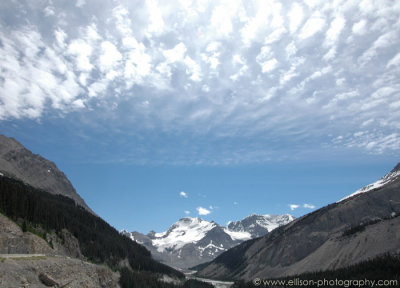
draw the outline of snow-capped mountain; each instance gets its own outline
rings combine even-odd
[[[269,232],[278,227],[286,224],[290,222],[295,219],[292,215],[287,214],[281,215],[257,215],[253,214],[239,221],[229,223],[227,229],[227,233],[238,232],[248,233],[249,237],[247,239],[260,237],[265,235],[267,230]]]
[[[400,175],[400,163],[399,163],[387,174],[377,181],[368,185],[345,197],[338,201],[339,202],[354,196],[358,194],[369,192],[381,187],[397,179]]]
[[[185,217],[173,224],[167,231],[160,233],[152,231],[146,235],[136,232],[128,232],[124,230],[120,232],[133,240],[145,246],[151,251],[154,258],[169,265],[181,268],[189,268],[205,262],[211,261],[220,254],[246,240],[262,236],[269,232],[275,228],[288,223],[295,218],[290,215],[251,215],[239,221],[229,223],[228,227],[221,226],[213,221],[209,222],[200,218]]]

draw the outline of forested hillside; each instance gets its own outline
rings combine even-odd
[[[63,228],[67,229],[78,239],[82,253],[89,260],[96,263],[105,263],[112,267],[117,268],[121,260],[128,259],[131,269],[163,273],[183,278],[183,274],[167,266],[154,261],[151,257],[150,253],[147,249],[126,237],[122,235],[102,219],[90,213],[81,207],[76,205],[74,201],[69,198],[59,195],[53,195],[26,185],[23,183],[14,179],[5,177],[0,177],[0,211],[10,218],[20,223],[25,228],[26,226],[31,227],[39,226],[50,232],[60,233]]]

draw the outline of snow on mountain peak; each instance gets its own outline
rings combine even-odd
[[[217,226],[214,222],[209,222],[200,218],[185,217],[181,219],[175,223],[165,232],[155,234],[155,238],[152,240],[154,246],[156,246],[158,251],[162,252],[166,249],[178,249],[189,243],[195,243],[205,237],[206,233],[213,228]]]
[[[151,230],[147,235],[136,232],[127,233],[126,231],[121,231],[133,240],[142,244],[150,250],[154,258],[166,264],[182,268],[192,267],[204,262],[210,261],[223,252],[233,247],[246,240],[262,236],[278,226],[284,225],[295,218],[290,215],[257,215],[253,214],[240,221],[232,222],[228,223],[228,227],[219,225],[213,221],[209,222],[200,218],[185,217],[180,219],[172,225],[167,231],[160,233]]]
[[[294,219],[294,217],[288,214],[280,215],[268,215],[270,214],[263,215],[259,215],[253,214],[248,216],[242,220],[228,223],[228,230],[232,232],[238,232],[245,233],[249,234],[252,238],[263,236],[267,232],[269,232],[278,227],[284,225],[288,223]],[[233,237],[240,237],[240,234],[229,234]],[[242,234],[242,237],[245,237],[245,234]]]
[[[345,197],[338,201],[337,203],[354,196],[362,193],[368,192],[381,187],[391,182],[397,178],[400,174],[400,163],[396,165],[396,167],[387,174],[377,181],[368,185]]]

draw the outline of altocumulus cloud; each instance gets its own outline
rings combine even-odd
[[[399,27],[400,1],[394,1],[212,1],[104,1],[69,1],[67,5],[56,2],[16,2],[5,0],[0,5],[0,88],[0,120],[25,119],[40,119],[50,114],[62,117],[72,112],[80,113],[94,123],[98,120],[92,111],[101,111],[101,115],[107,118],[111,127],[126,125],[132,130],[144,129],[149,131],[158,127],[167,135],[192,135],[200,144],[174,160],[178,163],[188,161],[198,164],[223,164],[266,161],[285,143],[286,149],[297,150],[340,147],[359,150],[368,153],[383,153],[400,151],[400,78]],[[214,140],[216,147],[230,148],[216,151],[202,150],[201,155],[197,155],[202,138]],[[165,158],[171,159],[175,151]]]

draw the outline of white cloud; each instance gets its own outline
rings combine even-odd
[[[165,25],[159,3],[155,0],[146,0],[147,11],[148,13],[148,18],[150,22],[147,28],[149,36],[154,35],[153,34],[157,36],[163,33],[167,26],[168,25]]]
[[[185,210],[184,212],[186,215],[190,215],[191,212],[189,210]]]
[[[261,69],[262,73],[266,73],[270,72],[276,68],[278,63],[278,61],[274,58],[273,57],[273,52],[272,52],[270,47],[268,46],[263,46],[259,54],[256,58],[256,60],[261,67]]]
[[[325,25],[325,18],[319,12],[315,12],[307,21],[301,29],[299,36],[302,39],[306,39],[314,35],[323,29]]]
[[[185,44],[181,42],[174,47],[174,48],[167,50],[165,50],[162,52],[165,58],[167,63],[172,63],[176,62],[181,61],[184,59],[185,54],[187,50]]]
[[[325,43],[324,44],[328,47],[329,47],[334,44],[336,44],[336,42],[338,39],[340,34],[345,26],[346,20],[342,17],[344,16],[338,16],[331,22],[330,27],[327,32],[326,35]]]
[[[171,161],[175,163],[220,164],[266,162],[278,155],[302,154],[304,150],[317,151],[340,135],[344,137],[336,147],[343,149],[351,145],[367,153],[373,153],[396,147],[392,142],[378,140],[394,134],[400,127],[398,96],[399,86],[398,74],[400,62],[398,28],[398,17],[400,5],[385,1],[360,4],[356,1],[263,1],[249,2],[177,1],[166,2],[150,0],[140,6],[129,3],[104,3],[100,9],[86,5],[85,1],[74,1],[62,7],[54,0],[50,8],[57,16],[44,17],[44,11],[49,4],[27,5],[25,16],[11,15],[12,19],[0,25],[0,119],[40,118],[53,113],[65,116],[71,111],[80,111],[87,122],[95,122],[96,111],[100,111],[109,117],[109,127],[129,127],[135,135],[153,128],[153,134],[173,135],[178,138],[176,146],[158,147],[152,161]],[[90,10],[91,17],[82,17],[76,6]],[[332,135],[328,137],[321,127],[329,127]],[[220,144],[207,146],[203,143],[206,139]],[[256,138],[250,148],[243,143]],[[366,133],[356,139],[352,135],[359,132]],[[308,139],[314,145],[304,145],[304,139]],[[151,148],[143,145],[142,150],[148,152]]]
[[[84,7],[82,6],[86,5],[86,0],[77,0],[75,6],[81,8],[79,7]]]
[[[186,73],[191,76],[190,77],[191,80],[196,82],[200,82],[202,79],[201,67],[191,58],[188,56],[186,56],[184,60],[184,62],[186,65]]]
[[[315,205],[311,204],[305,204],[307,203],[303,204],[303,207],[309,209],[314,209],[315,207]]]
[[[211,24],[218,34],[222,36],[227,37],[232,32],[233,28],[231,20],[232,15],[229,14],[229,9],[227,9],[226,5],[222,5],[215,7],[212,13],[211,20]]]
[[[44,11],[45,16],[50,17],[48,16],[53,16],[55,14],[54,7],[48,6],[44,9],[43,13]]]
[[[289,44],[288,45],[285,50],[288,58],[289,58],[294,55],[296,54],[297,50],[295,43],[293,41]]]
[[[199,215],[207,215],[211,213],[211,211],[205,208],[201,207],[197,207],[196,210],[197,210]]]
[[[386,67],[389,68],[393,67],[393,66],[397,67],[395,66],[400,66],[400,52],[398,53],[391,59],[390,60],[387,64]]]
[[[179,194],[180,196],[184,198],[188,198],[187,192],[186,194],[184,191],[181,191]]]
[[[122,58],[122,56],[114,44],[109,41],[103,41],[101,44],[102,55],[101,53],[99,60],[99,65],[100,69],[104,72],[108,71],[112,68],[118,64],[118,63]]]
[[[280,27],[275,30],[266,37],[264,41],[264,44],[271,44],[276,42],[282,39],[283,36],[287,31],[284,27]]]
[[[269,60],[268,60],[264,62],[260,63],[262,69],[262,73],[267,73],[272,71],[277,67],[278,61],[274,58]]]
[[[296,3],[293,3],[290,11],[288,15],[289,17],[290,23],[289,27],[290,29],[291,34],[292,33],[296,32],[302,22],[304,18],[304,15],[303,10],[300,4]]]
[[[62,29],[58,28],[58,29],[54,31],[54,36],[55,34],[56,41],[59,47],[64,48],[65,48],[66,44],[66,42],[67,34]],[[75,53],[72,54],[76,54],[76,51]]]
[[[92,46],[87,43],[83,40],[79,39],[77,40],[73,40],[69,45],[67,51],[67,53],[76,57],[75,60],[76,69],[79,71],[87,72],[92,70],[93,66],[91,63],[90,57],[92,53]],[[60,31],[61,34],[58,39],[59,42],[65,40],[60,40],[62,39],[66,39],[64,37]]]
[[[295,204],[289,204],[289,206],[292,211],[300,207],[299,205]]]
[[[367,31],[367,21],[364,19],[361,20],[356,23],[352,25],[352,31],[354,34],[361,35],[365,34]]]

